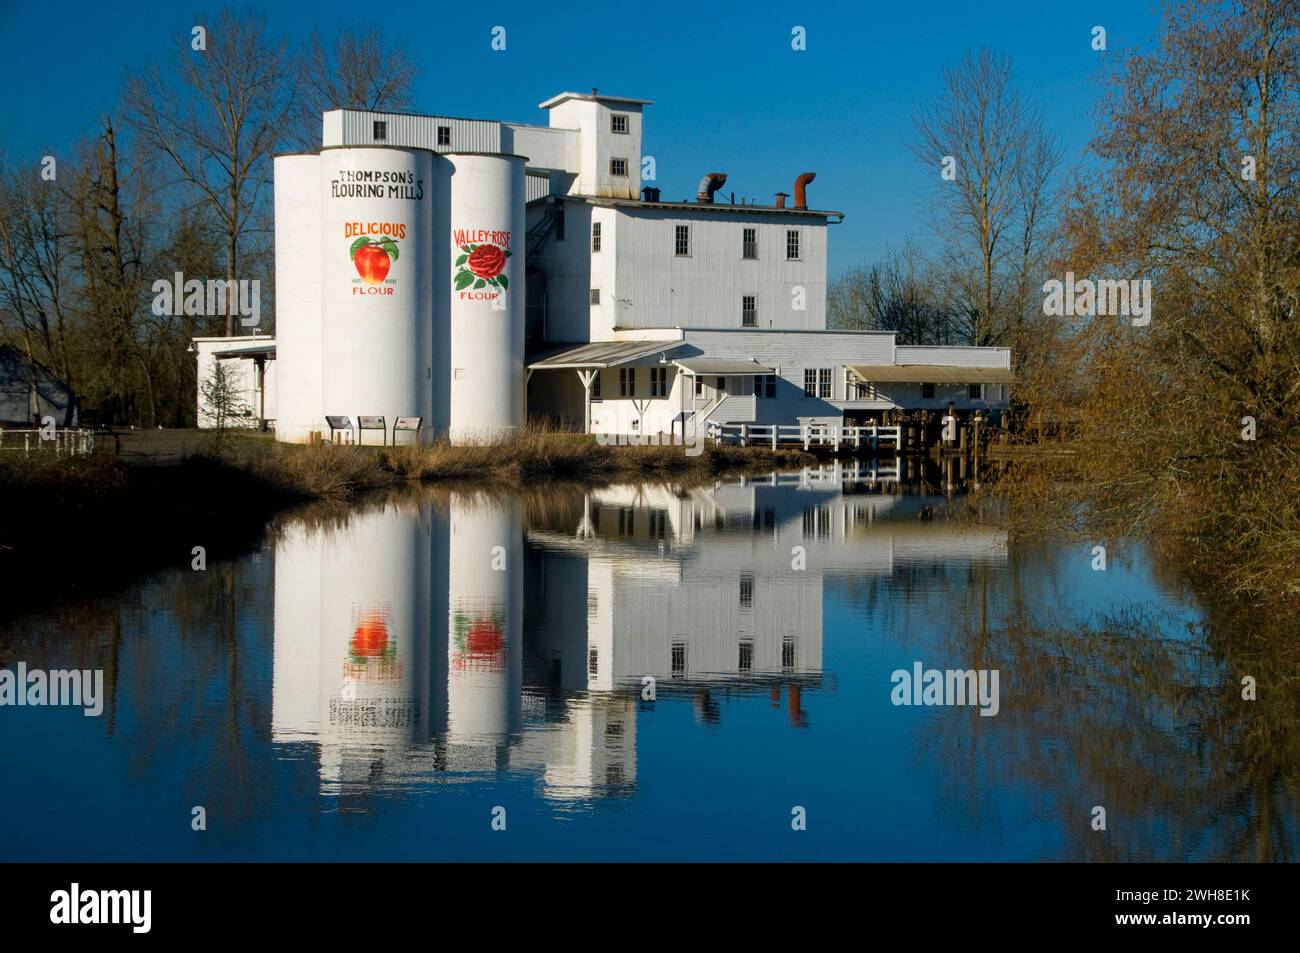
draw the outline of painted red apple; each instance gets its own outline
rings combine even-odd
[[[356,250],[353,257],[354,264],[358,273],[365,284],[374,285],[382,283],[387,275],[391,266],[390,256],[383,246],[377,243],[363,245]]]

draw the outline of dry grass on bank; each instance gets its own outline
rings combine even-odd
[[[531,431],[501,442],[459,446],[440,441],[431,445],[392,447],[328,446],[320,448],[280,445],[272,452],[251,454],[239,461],[257,476],[289,492],[322,499],[349,498],[367,490],[402,484],[463,481],[518,485],[555,480],[601,480],[688,475],[710,475],[734,470],[786,468],[807,465],[813,458],[800,451],[710,445],[697,456],[689,456],[683,446],[605,446],[584,435]]]

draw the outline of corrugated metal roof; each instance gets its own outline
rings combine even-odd
[[[695,357],[673,361],[676,365],[694,374],[712,374],[725,375],[748,374],[775,374],[775,368],[758,364],[754,361],[717,359],[704,357]]]
[[[535,370],[576,368],[585,367],[605,368],[627,363],[636,359],[673,350],[681,345],[681,341],[600,342],[582,345],[562,350],[530,363],[529,367]]]
[[[949,365],[931,365],[913,364],[909,365],[846,365],[856,374],[868,383],[939,383],[950,384],[973,383],[990,383],[995,384],[1010,383],[1014,381],[1013,371],[1005,368],[977,367],[961,367]]]

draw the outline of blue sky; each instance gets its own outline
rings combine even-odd
[[[264,10],[272,27],[301,40],[317,25],[328,37],[340,26],[376,22],[417,52],[425,71],[416,96],[418,111],[545,123],[537,104],[560,90],[590,90],[655,100],[646,117],[645,153],[655,156],[665,199],[691,196],[705,171],[728,172],[727,191],[768,201],[804,171],[818,172],[809,194],[812,205],[845,211],[847,221],[830,232],[831,275],[913,240],[933,250],[937,241],[925,214],[928,177],[939,172],[921,167],[909,149],[914,111],[938,94],[940,70],[973,48],[986,47],[1012,55],[1023,87],[1035,97],[1073,162],[1080,158],[1095,125],[1103,61],[1133,47],[1149,48],[1157,37],[1158,8],[1147,0],[1092,0],[1088,3],[1022,0],[983,4],[945,0],[906,3],[652,4],[605,7],[567,2],[502,4],[354,3],[320,0],[242,5]],[[9,104],[0,129],[0,145],[14,158],[66,150],[114,105],[126,71],[151,58],[159,58],[201,18],[173,2],[21,4],[0,0],[0,30],[7,38]],[[1097,53],[1090,48],[1092,26],[1107,27],[1109,52]],[[791,28],[807,28],[807,51],[791,50]],[[490,50],[491,29],[506,27],[507,50]]]

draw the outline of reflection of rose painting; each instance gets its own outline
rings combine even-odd
[[[455,261],[456,273],[454,280],[456,290],[463,290],[470,287],[477,289],[489,286],[505,291],[508,287],[508,279],[503,273],[507,260],[511,255],[510,251],[489,243],[460,245],[460,254]]]
[[[453,653],[453,667],[459,670],[468,669],[491,671],[500,671],[504,669],[505,657],[504,618],[501,612],[469,612],[457,611],[454,616]]]

